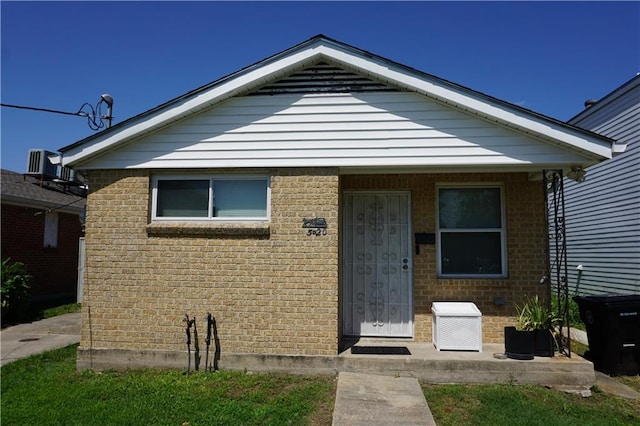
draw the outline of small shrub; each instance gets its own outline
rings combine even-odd
[[[12,262],[10,258],[6,258],[2,260],[1,269],[1,315],[3,324],[6,322],[20,321],[23,317],[27,315],[30,297],[30,286],[29,281],[31,277],[27,272],[23,263],[19,262]]]
[[[578,303],[571,297],[569,297],[568,302],[568,314],[571,327],[580,329],[585,330],[586,328],[580,316]],[[552,299],[553,311],[557,313],[560,318],[562,316],[560,307],[559,306],[558,297],[554,296]]]
[[[518,312],[518,319],[516,329],[526,331],[537,330],[550,330],[557,324],[558,320],[553,311],[549,309],[545,303],[536,295],[532,297],[525,296],[524,302],[521,306],[516,304],[516,309]]]

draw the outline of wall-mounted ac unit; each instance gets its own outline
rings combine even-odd
[[[57,178],[57,166],[51,163],[48,158],[49,155],[54,155],[54,153],[52,152],[40,149],[31,149],[29,151],[27,169],[26,174],[33,175],[37,175],[50,178]]]
[[[74,170],[68,167],[60,167],[59,174],[59,179],[66,182],[75,183],[80,183],[77,172]]]

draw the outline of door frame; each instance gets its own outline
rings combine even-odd
[[[346,270],[345,259],[346,245],[350,237],[346,235],[346,228],[345,223],[346,217],[345,210],[347,206],[346,197],[350,194],[398,194],[407,195],[407,252],[409,255],[410,274],[408,286],[409,294],[409,322],[408,327],[410,331],[408,334],[384,336],[374,336],[374,338],[386,339],[403,338],[413,338],[415,334],[414,281],[413,264],[412,211],[412,192],[409,190],[343,190],[341,197],[341,225],[340,240],[339,244],[341,252],[339,265],[340,269],[339,290],[339,316],[340,334],[342,338],[372,338],[372,336],[362,335],[355,335],[345,334],[344,325],[345,306],[344,305],[344,294],[346,282],[345,275]]]

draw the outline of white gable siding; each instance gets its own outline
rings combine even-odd
[[[322,36],[317,36],[303,43],[199,88],[87,138],[60,149],[61,154],[53,159],[54,163],[80,170],[101,167],[156,167],[276,167],[318,165],[343,167],[341,172],[358,172],[355,167],[367,167],[378,170],[385,166],[387,171],[418,171],[430,166],[466,167],[486,170],[487,166],[500,166],[502,171],[537,171],[541,168],[568,168],[579,165],[586,167],[608,158],[620,149],[606,138],[592,134],[472,90],[420,72]],[[165,157],[171,152],[158,152],[156,157],[135,156],[135,150],[127,150],[119,157],[110,154],[133,142],[143,140],[173,125],[203,114],[231,99],[249,94],[280,96],[286,94],[299,96],[290,100],[311,99],[312,103],[319,99],[336,100],[328,94],[344,93],[347,100],[367,101],[390,91],[411,92],[415,99],[436,105],[447,115],[440,119],[459,120],[454,111],[485,122],[477,128],[491,127],[508,129],[516,134],[539,139],[539,145],[516,140],[503,151],[504,143],[496,152],[491,145],[461,134],[460,140],[472,143],[476,149],[457,149],[453,152],[415,152],[409,147],[397,146],[394,131],[405,132],[399,139],[430,140],[438,146],[449,149],[447,145],[438,144],[433,135],[409,135],[408,131],[441,129],[437,121],[415,121],[419,128],[395,127],[393,118],[382,128],[367,128],[359,135],[355,134],[360,128],[348,128],[342,140],[389,140],[389,145],[378,151],[367,152],[366,147],[357,146],[353,152],[339,152],[330,147],[318,153],[304,144],[341,140],[324,130],[339,130],[332,126],[334,115],[325,120],[320,117],[323,129],[295,127],[302,121],[290,121],[285,129],[249,126],[258,123],[247,116],[244,123],[218,122],[225,133],[213,133],[200,129],[183,129],[186,136],[178,143],[181,148],[198,141],[229,142],[233,133],[246,133],[254,136],[265,135],[264,147],[248,157],[245,152],[223,156],[214,155],[215,163],[209,158],[217,150],[205,147],[206,154],[201,160]],[[266,118],[294,106],[282,98],[253,112],[259,117]],[[288,144],[293,151],[269,146],[270,141],[292,141],[292,136],[297,144]],[[459,135],[449,132],[452,127],[443,127],[444,138],[450,139]],[[335,105],[328,114],[349,114]],[[382,110],[394,115],[398,110],[383,106]],[[304,112],[293,120],[303,119],[310,115]],[[309,92],[327,94],[314,98]],[[396,99],[412,95],[399,93]],[[368,102],[375,110],[379,105]],[[280,138],[278,133],[290,136]],[[236,105],[242,110],[246,105]],[[262,155],[271,150],[271,155]]]
[[[572,123],[628,144],[625,153],[588,169],[585,182],[579,183],[565,180],[565,196],[567,224],[567,249],[570,287],[583,294],[618,293],[640,293],[640,84],[636,83],[634,87],[585,117],[581,115]],[[579,276],[576,267],[583,264],[583,270]]]
[[[195,117],[172,123],[172,125],[89,162],[85,168],[182,168],[338,166],[342,167],[377,166],[450,166],[535,165],[538,171],[543,163],[573,163],[584,161],[583,157],[446,106],[414,93],[401,92],[371,93],[286,94],[274,96],[250,96],[233,98]]]

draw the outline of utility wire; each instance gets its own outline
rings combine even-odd
[[[0,106],[13,108],[30,110],[39,111],[69,115],[81,116],[85,114],[80,112],[82,111],[79,111],[75,113],[56,110],[49,109],[45,108],[41,108],[17,105],[1,103]]]
[[[105,126],[103,119],[106,119],[110,120],[114,118],[110,116],[104,116],[102,113],[102,104],[106,102],[102,98],[98,103],[95,109],[90,103],[84,103],[77,112],[71,112],[35,107],[25,106],[10,104],[0,103],[0,106],[5,107],[37,111],[84,117],[88,118],[88,126],[93,130],[99,130]],[[88,108],[88,112],[84,110]]]
[[[48,208],[46,209],[46,213],[51,213],[58,210],[70,205],[76,203],[85,199],[85,197],[79,197],[79,198],[63,205],[59,205],[56,207]],[[42,214],[44,212],[40,211],[39,211],[35,213],[34,212],[34,216],[37,216]]]

